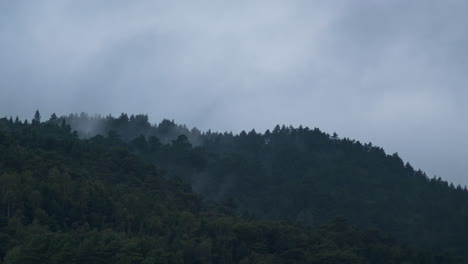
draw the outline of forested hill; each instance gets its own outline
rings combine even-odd
[[[127,144],[114,134],[80,140],[66,123],[42,122],[38,113],[30,124],[5,118],[0,120],[0,263],[9,264],[68,263],[115,263],[119,264],[142,263],[280,263],[348,263],[352,264],[377,263],[463,263],[447,255],[434,252],[415,250],[398,244],[392,239],[375,230],[360,231],[349,225],[341,218],[319,228],[312,228],[284,222],[249,220],[238,216],[232,203],[218,204],[206,201],[190,191],[190,186],[174,178],[163,177],[163,172],[133,153]],[[164,150],[168,153],[166,164],[179,160],[183,165],[178,173],[188,169],[187,158],[192,164],[199,164],[188,157],[195,157],[194,152],[205,150],[194,150],[182,136],[170,145],[157,145],[157,139],[150,140],[153,145],[149,148],[142,137],[130,144],[147,154]],[[205,170],[206,164],[193,170]]]
[[[50,122],[58,124],[64,120],[84,137],[99,134],[120,137],[128,142],[133,151],[167,172],[168,176],[182,179],[192,185],[193,189],[209,199],[234,202],[240,210],[264,219],[285,219],[314,226],[326,223],[339,216],[344,216],[352,223],[360,227],[374,227],[390,233],[402,242],[431,249],[443,249],[468,257],[468,193],[466,188],[450,184],[438,178],[428,178],[422,171],[413,169],[410,164],[405,164],[397,154],[388,155],[382,148],[322,132],[318,129],[278,126],[271,131],[260,133],[253,131],[238,134],[203,132],[166,120],[157,125],[151,125],[146,115],[129,116],[123,113],[120,117],[92,117],[82,114],[61,118],[53,117]]]

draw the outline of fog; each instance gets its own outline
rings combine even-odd
[[[258,1],[194,1],[187,3],[160,1],[25,1],[0,1],[0,115],[30,119],[37,108],[45,118],[54,112],[60,115],[84,112],[91,114],[118,115],[122,112],[148,114],[154,124],[165,117],[203,130],[230,131],[237,132],[254,128],[259,131],[273,128],[277,124],[304,125],[381,146],[388,152],[396,152],[415,167],[448,180],[467,186],[468,126],[468,91],[465,87],[468,80],[468,30],[467,1],[416,1]]]

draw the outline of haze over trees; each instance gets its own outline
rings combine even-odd
[[[167,172],[168,177],[178,177],[191,184],[195,191],[210,199],[221,201],[233,200],[238,205],[240,211],[264,219],[280,219],[315,225],[327,223],[337,217],[344,216],[355,225],[362,227],[375,227],[386,231],[403,241],[425,247],[437,249],[441,247],[460,254],[466,254],[464,249],[468,247],[468,193],[465,187],[455,186],[439,178],[429,178],[422,170],[416,170],[408,163],[404,163],[397,153],[388,154],[381,148],[371,144],[340,137],[335,133],[331,135],[316,128],[276,126],[273,130],[260,133],[253,130],[248,132],[243,131],[237,135],[226,133],[203,132],[166,120],[151,126],[146,115],[131,115],[123,114],[116,118],[109,116],[102,118],[82,114],[65,117],[68,123],[83,136],[97,134],[116,134],[128,143],[133,151]],[[82,127],[89,129],[83,132]]]
[[[0,118],[0,263],[306,263],[463,263],[457,256],[467,257],[464,249],[468,247],[468,192],[459,186],[455,187],[440,179],[430,179],[421,171],[416,171],[408,164],[404,164],[397,154],[388,155],[381,148],[307,128],[278,127],[264,133],[252,131],[238,134],[205,132],[184,127],[166,119],[157,125],[151,125],[146,115],[111,117],[90,117],[85,114],[62,117],[53,116],[43,123],[38,110],[31,124],[10,118]]]

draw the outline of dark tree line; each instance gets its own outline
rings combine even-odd
[[[221,203],[211,202],[192,192],[192,187],[184,181],[191,180],[198,175],[217,173],[221,177],[238,177],[238,172],[260,173],[250,159],[260,159],[263,154],[252,145],[264,136],[256,133],[243,133],[239,136],[214,134],[201,136],[206,140],[203,146],[193,147],[187,136],[178,136],[169,143],[164,143],[155,136],[140,136],[126,140],[115,128],[107,133],[81,140],[64,119],[54,117],[43,123],[39,118],[31,124],[7,118],[0,119],[0,263],[233,263],[463,263],[448,254],[415,249],[402,244],[376,229],[358,229],[339,216],[317,227],[306,226],[296,221],[255,220],[251,217],[241,217],[238,210],[249,209],[235,193],[243,193],[234,188],[250,188],[261,180],[267,185],[275,183],[275,179],[253,179],[244,185],[236,187],[235,180],[231,191],[225,190],[225,196],[219,196]],[[223,137],[227,137],[226,146],[238,146],[239,150],[223,152],[221,143],[215,143]],[[260,189],[257,198],[247,189],[245,195],[251,195],[253,206],[265,190]],[[248,135],[256,135],[243,143],[235,140]],[[230,176],[222,172],[235,169]]]
[[[341,138],[335,133],[331,135],[323,132],[317,128],[276,126],[273,130],[259,133],[254,130],[237,134],[205,132],[179,125],[167,120],[152,126],[145,115],[112,117],[92,117],[82,114],[63,118],[78,131],[91,120],[101,128],[101,133],[117,136],[128,143],[133,152],[159,167],[171,178],[180,178],[189,183],[195,191],[210,199],[222,202],[233,201],[243,213],[265,219],[279,219],[315,226],[321,225],[343,215],[353,224],[365,228],[370,227],[385,230],[402,242],[435,250],[440,248],[468,257],[468,201],[467,187],[455,186],[439,178],[430,178],[420,170],[415,170],[409,163],[405,164],[397,154],[388,154],[380,147],[346,138]]]

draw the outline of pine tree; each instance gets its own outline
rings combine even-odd
[[[49,121],[56,121],[58,118],[56,114],[54,113],[53,113],[50,118]]]
[[[32,124],[36,125],[40,124],[41,120],[41,116],[39,110],[36,110],[34,117],[32,121]]]

